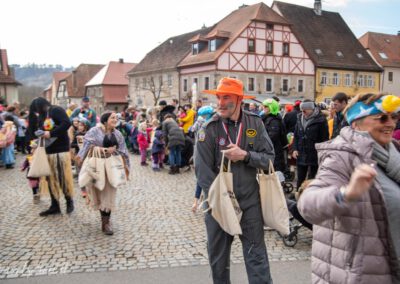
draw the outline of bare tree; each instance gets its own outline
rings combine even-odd
[[[162,92],[164,91],[165,87],[164,88],[164,83],[161,77],[159,79],[157,85],[156,81],[152,75],[150,78],[146,80],[147,83],[141,87],[143,88],[141,89],[149,91],[152,93],[154,101],[154,106],[157,106]]]

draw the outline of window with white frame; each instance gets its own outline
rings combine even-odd
[[[298,79],[297,84],[297,90],[299,93],[303,93],[304,91],[304,80],[302,79]]]
[[[266,78],[266,92],[273,92],[273,79],[271,78]]]
[[[374,86],[374,77],[372,75],[368,75],[367,78],[367,87],[373,88]]]
[[[333,73],[332,76],[332,85],[336,86],[340,85],[340,83],[339,74],[337,73]]]
[[[172,75],[170,74],[168,74],[168,86],[171,87],[172,87]]]
[[[320,85],[322,86],[326,86],[327,84],[327,72],[321,72],[321,76]]]
[[[192,55],[195,55],[199,53],[199,43],[193,43],[192,46]]]
[[[209,52],[217,51],[216,50],[216,39],[211,39],[213,40],[209,40],[208,48]]]
[[[358,75],[357,81],[357,85],[360,87],[363,87],[365,85],[364,80],[364,76],[362,75]]]
[[[285,78],[283,78],[281,84],[282,92],[288,92],[289,90],[289,79]]]
[[[188,80],[187,79],[183,79],[183,91],[186,92],[188,91]]]
[[[273,41],[267,41],[266,44],[266,54],[273,54]]]
[[[137,91],[140,87],[140,82],[139,78],[136,78],[135,81],[135,88]]]
[[[209,89],[209,77],[205,77],[204,80],[204,89],[207,90]]]
[[[348,87],[352,86],[352,75],[348,73],[347,73],[343,76],[345,77],[344,80],[344,84],[347,88]]]
[[[255,52],[255,40],[253,39],[248,39],[248,52],[251,53]]]
[[[250,77],[248,79],[248,91],[254,91],[255,85],[255,79],[256,78]]]

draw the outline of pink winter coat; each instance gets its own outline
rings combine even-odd
[[[147,133],[140,131],[137,137],[137,140],[139,147],[140,150],[146,150],[149,146],[148,137]]]
[[[358,201],[349,203],[337,201],[341,186],[348,184],[355,167],[362,163],[370,164],[375,162],[371,158],[374,141],[370,138],[362,136],[349,127],[344,127],[337,138],[317,145],[320,167],[316,178],[302,194],[298,203],[299,211],[308,222],[315,224],[313,228],[312,263],[312,283],[360,283],[371,284],[398,283],[394,278],[397,262],[394,257],[394,250],[389,237],[388,218],[381,188],[376,180],[371,190]]]

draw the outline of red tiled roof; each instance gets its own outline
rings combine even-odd
[[[212,27],[208,27],[188,33],[173,37],[169,38],[160,45],[155,48],[148,53],[128,74],[137,74],[161,70],[178,68],[176,67],[182,59],[189,53],[191,49],[191,45],[188,41],[195,36],[199,34],[203,36],[207,34],[211,31]]]
[[[204,41],[208,41],[205,37],[204,35],[198,34],[197,35],[188,40],[188,42],[192,43],[193,42]]]
[[[56,87],[57,86],[59,81],[65,79],[69,74],[70,76],[71,72],[54,72],[53,75],[53,79],[55,83]]]
[[[394,35],[378,33],[370,32],[366,32],[359,40],[364,47],[370,51],[374,58],[381,66],[388,67],[400,67],[400,35]],[[385,60],[385,54],[387,58]]]
[[[106,85],[128,85],[129,81],[128,82],[127,74],[130,70],[136,66],[136,63],[127,63],[113,62],[113,61],[109,63],[107,72],[104,78],[103,84]]]
[[[274,0],[273,7],[277,7],[280,12],[287,21],[293,25],[290,27],[317,67],[372,71],[381,71],[381,69],[374,61],[360,43],[342,18],[339,13],[326,11],[322,11],[322,15],[317,15],[312,8],[282,2]],[[338,55],[339,50],[343,56]],[[320,51],[317,55],[318,48]]]
[[[7,50],[3,49],[0,49],[0,84],[5,84],[22,85],[21,83],[16,80],[15,79],[12,73],[11,71],[10,73],[10,68],[8,64]]]
[[[278,24],[289,25],[285,19],[265,4],[263,2],[249,6],[244,6],[234,11],[217,23],[213,29],[207,34],[206,38],[219,37],[229,38],[220,46],[216,52],[210,52],[205,48],[196,55],[188,54],[179,65],[181,67],[189,65],[214,62],[220,55],[240,34],[252,21],[258,21]]]
[[[100,69],[104,67],[104,65],[94,64],[80,64],[76,69],[72,71],[69,75],[60,81],[67,81],[67,88],[68,96],[77,98],[84,97],[85,91],[85,85]]]

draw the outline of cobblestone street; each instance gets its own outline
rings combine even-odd
[[[0,189],[1,193],[0,228],[0,279],[66,273],[105,271],[203,265],[208,264],[206,246],[205,230],[202,212],[192,214],[191,209],[195,187],[194,170],[173,176],[167,174],[167,168],[160,172],[153,172],[150,167],[140,167],[138,157],[132,155],[132,180],[117,192],[117,209],[111,217],[115,233],[112,237],[103,235],[100,226],[100,214],[88,208],[77,190],[75,196],[75,211],[69,216],[65,214],[65,205],[62,198],[62,215],[46,217],[39,217],[39,213],[50,205],[49,196],[42,197],[40,204],[33,204],[32,195],[25,176],[19,169],[22,158],[19,153],[15,170],[0,169]],[[274,231],[266,231],[265,239],[267,244],[270,261],[306,260],[310,258],[311,240],[311,232],[301,228],[297,245],[293,248],[285,247],[280,237]],[[234,264],[243,262],[241,245],[237,238],[234,243],[231,260]]]

